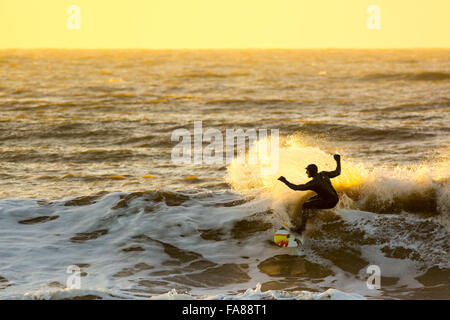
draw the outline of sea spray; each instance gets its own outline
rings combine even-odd
[[[444,172],[441,168],[444,164],[437,165],[429,164],[405,165],[370,167],[363,162],[345,157],[345,152],[343,152],[341,175],[331,180],[342,200],[338,208],[351,208],[381,213],[399,213],[403,211],[415,213],[440,214],[447,214],[450,203],[448,199],[448,179],[443,178]],[[313,195],[312,191],[300,192],[291,190],[277,180],[279,176],[284,176],[296,184],[304,184],[309,180],[304,169],[309,163],[314,163],[319,166],[319,171],[333,171],[336,165],[331,154],[321,149],[309,139],[298,135],[294,136],[280,137],[279,168],[276,173],[269,175],[261,175],[257,164],[253,165],[233,162],[227,167],[226,181],[236,190],[244,194],[254,194],[271,199],[273,208],[277,213],[292,215],[306,199]]]

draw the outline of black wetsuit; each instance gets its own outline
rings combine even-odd
[[[323,171],[316,174],[311,181],[305,184],[297,185],[291,183],[286,180],[284,182],[287,186],[294,190],[306,191],[311,190],[317,193],[317,194],[305,202],[302,207],[302,212],[301,225],[295,230],[300,233],[304,231],[309,212],[312,209],[330,209],[335,207],[339,200],[337,193],[331,183],[330,179],[340,175],[341,169],[340,161],[337,161],[337,166],[336,170],[327,172],[328,171]]]

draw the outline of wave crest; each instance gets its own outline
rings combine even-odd
[[[357,161],[345,158],[345,152],[343,154],[341,175],[331,180],[341,197],[340,208],[350,208],[380,213],[399,213],[403,211],[433,215],[449,213],[450,204],[450,180],[448,176],[449,162],[444,159],[440,162],[432,163],[424,163],[413,166],[378,167],[370,168],[365,164]],[[233,162],[227,167],[226,181],[237,191],[247,194],[259,194],[272,199],[274,209],[289,212],[296,210],[301,203],[311,196],[311,192],[300,192],[291,190],[277,180],[279,176],[284,176],[293,183],[302,184],[308,181],[304,168],[311,163],[318,165],[320,171],[329,171],[334,170],[336,165],[333,159],[332,155],[309,143],[307,138],[297,135],[280,138],[279,163],[277,173],[270,175],[262,175],[258,164],[253,164]]]

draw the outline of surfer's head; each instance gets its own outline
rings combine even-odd
[[[309,178],[310,177],[315,177],[313,176],[317,175],[318,171],[318,167],[314,164],[309,164],[306,168],[307,171],[306,172]]]

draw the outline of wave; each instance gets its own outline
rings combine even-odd
[[[377,264],[382,266],[385,286],[395,291],[391,296],[401,295],[415,286],[433,284],[445,278],[449,267],[446,253],[449,249],[446,230],[438,224],[434,216],[426,217],[408,214],[381,214],[341,208],[334,213],[326,212],[317,216],[316,229],[305,252],[281,251],[270,240],[275,230],[286,221],[279,209],[289,204],[289,197],[281,195],[282,203],[274,206],[274,198],[264,198],[263,192],[256,196],[244,196],[231,192],[213,192],[206,190],[149,190],[140,192],[99,194],[49,202],[30,199],[4,199],[0,201],[0,233],[5,245],[0,250],[5,266],[0,273],[0,298],[48,299],[170,299],[174,298],[197,299],[285,299],[360,298],[380,295],[367,289],[364,281],[359,281],[368,265]],[[67,266],[74,264],[81,269],[81,290],[70,290],[65,287]],[[30,270],[39,271],[41,277],[35,278]],[[353,288],[349,294],[342,293],[349,285]]]
[[[449,211],[450,203],[447,198],[450,191],[449,163],[445,159],[434,163],[424,163],[412,166],[379,167],[369,168],[363,163],[348,159],[344,156],[342,162],[342,171],[341,175],[333,179],[333,184],[341,197],[340,208],[349,208],[380,213],[398,213],[404,211],[433,215],[444,214]],[[305,183],[309,180],[304,172],[304,168],[310,163],[318,164],[319,170],[332,171],[336,165],[331,155],[323,151],[316,145],[310,143],[311,139],[304,139],[300,134],[281,138],[280,147],[278,169],[276,173],[263,176],[260,163],[251,164],[234,161],[228,166],[226,180],[235,190],[248,194],[267,194],[276,203],[283,203],[298,206],[310,196],[310,192],[297,192],[289,189],[276,179],[280,176],[284,176],[293,183]]]
[[[307,182],[302,167],[315,162],[322,170],[332,170],[336,164],[330,155],[298,135],[281,138],[279,171],[273,174],[261,171],[257,165],[233,162],[227,168],[226,182],[235,190],[215,191],[204,189],[172,190],[162,189],[127,192],[101,193],[53,201],[41,201],[34,199],[0,199],[0,239],[5,245],[0,248],[3,266],[0,275],[0,297],[34,299],[163,299],[298,299],[394,297],[424,297],[426,290],[435,290],[437,297],[445,296],[448,289],[449,260],[448,230],[450,194],[447,161],[407,167],[367,168],[366,164],[343,157],[342,174],[333,180],[341,199],[338,208],[317,213],[311,237],[301,251],[281,250],[270,241],[275,231],[295,213],[311,193],[291,191],[276,181],[280,174],[295,183]],[[370,291],[365,284],[366,270],[369,265],[379,265],[382,271],[383,291]],[[77,265],[81,270],[81,290],[65,289],[68,265]],[[351,293],[345,293],[345,288],[351,288]],[[38,271],[41,277],[33,276]]]
[[[430,138],[435,136],[435,133],[419,132],[416,127],[409,128],[401,127],[387,128],[365,127],[357,125],[352,125],[318,122],[303,122],[301,129],[297,127],[297,131],[302,131],[308,134],[339,136],[343,137],[347,140],[376,142],[383,141],[407,141]]]
[[[361,78],[364,80],[388,80],[392,81],[397,80],[424,81],[441,81],[450,80],[450,73],[442,72],[426,71],[421,72],[399,73],[374,73],[366,75]]]
[[[131,149],[84,149],[62,154],[58,152],[53,152],[42,149],[22,148],[20,149],[14,149],[2,151],[0,154],[0,160],[5,162],[18,163],[22,162],[25,163],[36,163],[44,161],[48,163],[64,163],[68,162],[77,163],[104,162],[106,158],[110,162],[115,162],[126,161],[132,159],[147,159],[147,156]]]
[[[334,289],[329,289],[323,292],[297,291],[291,292],[280,290],[273,290],[261,291],[261,283],[257,283],[255,288],[249,288],[242,293],[238,294],[223,294],[195,295],[179,292],[175,288],[165,293],[157,295],[138,297],[138,299],[161,300],[367,300],[362,296],[355,293],[348,293]],[[40,290],[26,293],[22,296],[18,295],[11,298],[26,300],[107,300],[130,299],[137,299],[133,296],[115,292],[109,292],[104,290],[58,289],[52,289],[50,290]]]
[[[334,289],[329,289],[323,292],[296,291],[291,292],[280,290],[273,290],[261,291],[261,283],[257,283],[255,289],[251,288],[240,294],[224,294],[200,296],[198,297],[187,294],[178,293],[176,290],[172,290],[164,294],[158,295],[150,298],[156,300],[176,300],[180,299],[187,300],[197,299],[206,300],[366,300],[363,296],[353,293],[348,293]]]
[[[439,110],[445,111],[450,105],[450,100],[440,100],[436,101],[428,102],[423,101],[419,101],[406,103],[390,107],[380,108],[373,108],[361,110],[363,112],[371,113],[374,112],[393,112],[391,113],[398,112],[418,112],[437,111],[441,111]]]
[[[112,128],[100,128],[96,127],[92,124],[88,124],[76,121],[45,127],[32,126],[26,131],[23,132],[18,130],[13,131],[8,134],[2,135],[0,141],[4,141],[14,139],[28,140],[39,139],[89,139],[96,140],[94,139],[104,140],[111,136],[117,136],[123,134],[123,130]]]
[[[370,168],[362,163],[344,157],[342,161],[342,174],[331,181],[340,195],[340,202],[335,209],[316,212],[310,240],[313,249],[307,253],[308,262],[294,256],[280,255],[266,260],[257,267],[262,271],[273,277],[297,277],[307,270],[308,277],[321,279],[336,276],[335,267],[350,274],[363,276],[365,268],[371,264],[379,265],[383,271],[383,283],[391,288],[384,292],[392,297],[402,297],[401,286],[419,288],[435,284],[442,295],[448,288],[448,277],[450,269],[447,253],[450,249],[448,238],[450,230],[450,192],[449,163],[445,160],[411,166],[380,167]],[[289,222],[294,215],[301,212],[301,204],[314,193],[292,191],[276,179],[282,175],[295,184],[306,183],[308,179],[303,168],[310,163],[316,163],[320,170],[333,171],[336,165],[331,155],[296,135],[282,138],[278,171],[273,175],[261,170],[261,166],[235,161],[228,166],[226,181],[241,194],[266,200],[274,218],[274,226],[279,221]],[[417,289],[410,297],[424,297],[422,290]],[[280,269],[279,265],[298,267]],[[298,274],[300,264],[304,269]]]
[[[240,72],[220,73],[213,72],[209,71],[201,72],[196,71],[198,72],[188,72],[177,76],[178,78],[187,79],[204,78],[208,79],[213,78],[219,78],[219,79],[223,78],[236,77],[247,76],[250,74],[246,72]]]
[[[305,102],[299,99],[293,98],[275,98],[257,99],[241,98],[243,99],[229,98],[218,98],[216,99],[209,100],[204,104],[211,105],[219,104],[222,105],[240,105],[244,104],[259,105],[267,105],[288,104],[301,104]]]

